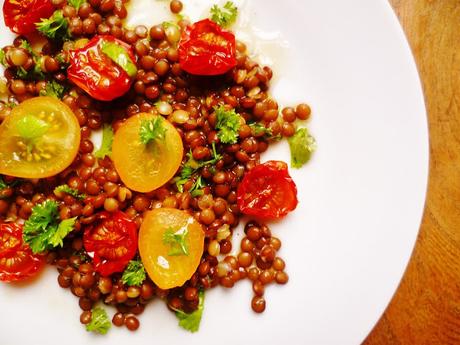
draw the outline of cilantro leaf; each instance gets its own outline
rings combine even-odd
[[[130,286],[138,286],[142,285],[142,284],[146,278],[146,274],[145,269],[141,261],[139,260],[131,260],[128,264],[124,271],[121,279],[123,283],[124,284]]]
[[[200,196],[204,194],[203,190],[202,189],[206,186],[203,181],[202,178],[201,174],[200,176],[198,176],[191,189],[190,190],[191,196],[194,197]]]
[[[59,83],[54,80],[50,81],[49,80],[46,84],[45,90],[41,90],[40,95],[41,96],[48,96],[60,99],[64,96],[65,91],[65,87]]]
[[[63,15],[62,10],[56,10],[51,17],[47,19],[43,18],[40,22],[36,24],[38,31],[47,37],[54,40],[65,40],[70,38],[71,36],[68,26],[68,21]]]
[[[52,248],[59,246],[62,246],[62,240],[73,230],[76,218],[71,218],[60,222],[58,210],[58,205],[57,201],[47,200],[44,202],[37,205],[32,209],[32,213],[28,220],[24,223],[23,236],[24,241],[27,242],[34,253],[40,253]]]
[[[67,3],[69,5],[73,7],[78,11],[82,4],[83,4],[87,1],[83,0],[68,0]]]
[[[256,122],[249,124],[250,129],[251,128],[253,135],[258,136],[262,135],[266,135],[271,136],[272,134],[272,133],[271,129],[266,127],[263,124]]]
[[[232,1],[227,1],[222,8],[216,5],[212,6],[210,11],[211,15],[211,20],[220,25],[220,26],[225,28],[231,26],[236,20],[238,12],[237,8]]]
[[[100,307],[96,307],[92,309],[91,313],[92,315],[91,320],[86,326],[86,330],[89,331],[96,332],[102,334],[106,334],[111,327],[111,322],[108,316],[106,310]]]
[[[113,42],[103,41],[101,51],[107,56],[114,62],[124,70],[130,77],[134,77],[137,73],[137,69],[136,65],[132,60],[127,51],[124,47],[118,44]]]
[[[104,156],[110,156],[112,151],[112,144],[114,135],[113,130],[111,125],[107,124],[106,123],[103,127],[102,136],[102,140],[100,148],[98,150],[94,151],[94,157],[102,159],[106,157]]]
[[[146,145],[152,141],[159,139],[164,139],[165,137],[166,130],[163,125],[163,118],[159,117],[155,117],[154,119],[148,120],[142,120],[139,132],[140,140],[142,144]]]
[[[175,309],[176,316],[179,320],[179,326],[193,333],[198,331],[200,326],[201,321],[204,308],[204,291],[200,289],[199,296],[199,304],[197,309],[193,313],[188,314],[180,310]]]
[[[310,160],[312,154],[316,149],[316,143],[315,139],[311,136],[306,128],[301,128],[296,131],[296,133],[288,140],[289,144],[291,153],[291,166],[294,168],[299,168],[301,167]]]
[[[234,109],[226,110],[224,106],[215,107],[215,109],[217,118],[216,129],[220,131],[217,134],[221,142],[227,144],[233,144],[237,142],[239,134],[240,122],[240,115],[237,114]]]
[[[79,193],[79,191],[71,188],[67,185],[66,184],[58,186],[54,189],[54,194],[58,195],[59,194],[63,193],[68,194],[72,196],[78,200],[84,200],[86,197],[86,195],[82,193]]]
[[[168,228],[163,235],[163,244],[170,246],[170,250],[168,253],[169,256],[189,255],[188,242],[188,228],[182,228],[174,232],[173,228]]]

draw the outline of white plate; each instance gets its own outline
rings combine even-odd
[[[278,61],[282,74],[277,70],[276,59],[274,69],[278,79],[274,94],[284,106],[303,100],[310,103],[314,110],[310,128],[317,139],[319,148],[310,164],[301,170],[291,172],[298,185],[300,201],[298,209],[283,221],[272,226],[273,232],[283,240],[282,256],[286,259],[290,281],[285,287],[271,286],[267,289],[267,311],[261,315],[256,315],[250,310],[251,287],[246,281],[229,290],[217,289],[207,294],[201,329],[195,335],[178,328],[176,318],[158,301],[150,304],[141,318],[141,328],[134,333],[114,328],[105,337],[87,333],[80,324],[77,299],[68,291],[58,288],[55,269],[50,269],[33,284],[19,288],[6,285],[0,285],[1,324],[0,341],[1,345],[34,344],[186,344],[281,344],[287,341],[293,344],[358,344],[365,338],[385,309],[398,285],[410,256],[417,235],[424,204],[428,166],[428,131],[422,92],[415,64],[407,43],[395,16],[386,0],[294,0],[274,1],[252,0],[246,9],[252,24],[264,32],[279,32],[290,44],[286,62]],[[288,160],[287,143],[282,143],[265,157]],[[2,27],[2,43],[6,44],[9,38]],[[184,0],[186,7],[203,9]]]

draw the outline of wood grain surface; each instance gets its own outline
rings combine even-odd
[[[417,243],[407,271],[394,297],[380,321],[364,343],[365,345],[420,344],[460,344],[460,0],[390,0],[406,33],[416,59],[424,90],[429,121],[430,139],[430,175],[426,209]]]

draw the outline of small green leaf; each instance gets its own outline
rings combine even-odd
[[[53,97],[58,99],[62,99],[64,95],[65,91],[65,87],[54,80],[50,81],[49,80],[46,84],[45,90],[41,90],[40,95],[43,96],[48,96]]]
[[[241,119],[240,115],[236,113],[234,109],[228,110],[222,105],[218,107],[214,107],[217,118],[216,129],[219,130],[217,134],[221,142],[227,144],[233,144],[237,142],[239,135],[239,130],[241,123],[240,121]]]
[[[139,131],[140,140],[142,144],[146,145],[150,142],[159,139],[165,139],[166,130],[163,124],[164,119],[161,117],[155,117],[154,119],[148,120],[142,120]]]
[[[98,150],[94,151],[94,157],[102,159],[108,156],[110,157],[112,151],[112,147],[113,139],[114,135],[112,127],[110,124],[106,124],[103,126],[102,135],[102,140],[100,148]]]
[[[64,16],[62,10],[56,10],[50,18],[42,18],[41,21],[35,24],[38,31],[47,37],[54,40],[65,40],[70,38],[71,36],[67,19]]]
[[[198,331],[200,326],[201,321],[204,308],[204,291],[200,289],[199,296],[199,301],[198,308],[192,313],[188,314],[180,310],[176,310],[176,316],[179,320],[179,326],[193,333]]]
[[[102,308],[100,307],[96,307],[92,309],[91,314],[91,320],[86,326],[86,330],[89,331],[96,332],[102,334],[106,334],[111,327],[111,322],[108,316],[106,311]]]
[[[86,195],[82,193],[80,193],[76,190],[69,187],[69,186],[65,184],[59,186],[54,189],[54,194],[64,193],[68,194],[72,196],[78,200],[84,200],[86,197]]]
[[[48,130],[50,126],[48,123],[32,115],[26,115],[20,119],[16,124],[16,128],[19,134],[19,136],[25,139],[35,139],[40,137],[44,135]]]
[[[311,136],[306,128],[299,128],[294,135],[288,140],[290,148],[291,154],[291,166],[294,168],[300,168],[310,160],[312,154],[316,149],[317,145],[315,139]]]
[[[63,245],[63,240],[72,230],[73,232],[74,227],[77,217],[72,217],[74,218],[69,218],[61,221],[58,226],[57,230],[50,236],[49,243],[50,247],[54,248],[58,246],[62,247]]]
[[[189,255],[188,244],[188,228],[182,228],[174,232],[173,228],[168,228],[163,235],[163,244],[170,246],[170,250],[168,253],[168,255],[172,256]]]
[[[83,4],[87,1],[83,0],[68,0],[68,5],[72,6],[73,7],[78,11],[82,4]]]
[[[130,286],[141,286],[143,282],[144,282],[146,278],[146,274],[144,266],[140,260],[131,260],[128,264],[124,271],[121,279],[124,284]]]
[[[231,26],[236,20],[238,12],[237,8],[232,1],[227,1],[222,8],[217,5],[213,6],[210,11],[211,15],[211,20],[220,25],[220,26],[225,28]]]
[[[134,77],[137,72],[137,68],[135,63],[130,57],[126,49],[117,43],[105,41],[102,44],[102,52],[123,69],[130,77]]]

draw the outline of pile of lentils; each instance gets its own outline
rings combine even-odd
[[[242,279],[251,279],[254,295],[251,304],[253,310],[258,313],[265,311],[264,289],[271,283],[284,284],[288,282],[284,261],[277,254],[282,242],[272,235],[267,225],[251,221],[244,226],[245,236],[241,241],[239,254],[232,255],[232,233],[240,219],[236,191],[244,173],[259,164],[260,156],[274,140],[295,135],[295,119],[306,120],[310,115],[310,108],[306,103],[280,110],[278,104],[268,93],[272,70],[248,57],[245,43],[237,41],[237,66],[223,76],[206,78],[189,75],[180,69],[177,46],[182,30],[191,23],[184,18],[166,30],[161,24],[148,27],[141,25],[131,28],[123,27],[123,21],[127,16],[126,1],[102,0],[88,0],[77,10],[62,0],[53,0],[53,6],[62,10],[69,23],[69,29],[74,39],[90,38],[96,34],[109,34],[133,46],[138,59],[136,80],[128,94],[110,103],[94,100],[75,85],[70,84],[62,99],[73,111],[81,127],[81,142],[79,152],[72,165],[60,174],[44,179],[19,179],[3,176],[9,186],[0,192],[0,221],[28,219],[34,206],[48,199],[60,201],[60,219],[78,217],[73,232],[66,238],[63,248],[48,253],[47,262],[58,267],[58,284],[79,298],[79,305],[82,310],[80,321],[84,324],[90,323],[92,307],[100,301],[117,309],[112,321],[115,326],[124,326],[133,331],[139,328],[138,316],[153,298],[163,298],[170,308],[191,312],[198,308],[198,289],[208,289],[219,285],[229,289]],[[206,235],[204,250],[198,269],[182,287],[162,291],[148,278],[140,287],[123,285],[120,273],[105,278],[95,272],[90,258],[84,251],[82,237],[85,227],[95,222],[99,211],[123,211],[140,226],[145,211],[160,207],[170,207],[188,211],[202,224]],[[185,152],[191,151],[195,160],[211,159],[213,143],[222,156],[213,169],[205,167],[199,172],[206,184],[203,195],[194,197],[189,193],[194,181],[187,182],[180,193],[173,181],[150,193],[138,193],[127,188],[120,179],[109,157],[98,159],[92,154],[95,148],[91,138],[93,131],[99,131],[105,123],[111,124],[115,132],[126,118],[144,112],[163,115],[176,127],[182,138]],[[54,41],[47,41],[35,57],[23,46],[24,37],[17,37],[11,46],[3,47],[9,67],[4,72],[5,79],[0,85],[0,91],[9,95],[7,101],[0,102],[0,123],[10,112],[13,105],[40,94],[51,80],[68,84],[65,73],[67,52],[76,41],[68,41],[58,47]],[[270,130],[270,137],[253,131],[249,125],[240,126],[238,143],[226,145],[220,143],[215,129],[216,117],[212,107],[223,103],[235,109],[248,122],[258,122]],[[17,77],[17,69],[33,70],[37,62],[46,76],[46,80],[22,79]],[[54,187],[64,184],[88,196],[82,201],[69,195],[54,193]],[[182,2],[174,0],[170,4],[171,11],[176,14],[182,10]]]

